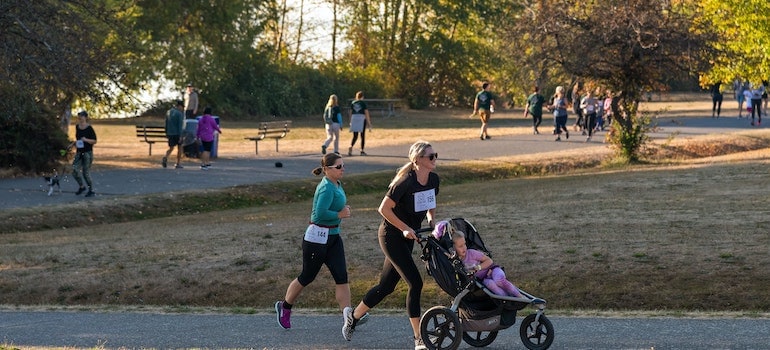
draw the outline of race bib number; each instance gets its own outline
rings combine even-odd
[[[306,230],[304,237],[304,240],[312,243],[325,244],[327,243],[329,232],[329,228],[320,227],[314,224],[310,224]]]
[[[436,200],[435,189],[431,189],[423,191],[414,193],[414,198],[415,212],[425,211],[436,208]]]
[[[84,141],[82,140],[77,140],[76,143],[76,148],[84,148]]]

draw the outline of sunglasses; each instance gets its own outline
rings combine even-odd
[[[329,168],[333,168],[339,170],[344,168],[344,164],[345,163],[334,166],[326,166]]]
[[[438,153],[433,153],[431,154],[422,156],[422,157],[427,158],[432,161],[438,158]]]

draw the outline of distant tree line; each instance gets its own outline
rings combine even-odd
[[[257,120],[275,115],[288,117],[318,114],[329,94],[335,93],[343,98],[363,89],[369,97],[403,98],[411,108],[451,106],[468,107],[481,82],[491,81],[501,101],[521,103],[534,84],[548,95],[558,85],[570,86],[578,82],[619,92],[616,107],[621,121],[616,141],[632,160],[645,131],[636,109],[643,90],[663,88],[671,81],[698,81],[703,85],[743,77],[747,79],[767,78],[770,72],[768,39],[770,10],[767,0],[501,0],[490,2],[460,0],[299,0],[290,3],[285,0],[5,0],[0,3],[0,137],[2,166],[41,172],[58,159],[58,151],[66,139],[55,120],[66,108],[83,107],[105,112],[92,115],[109,115],[110,111],[144,110],[136,96],[157,94],[152,83],[160,81],[181,87],[190,82],[200,89],[202,103],[213,106],[219,114],[230,119]],[[318,52],[303,48],[303,43],[318,25],[324,25],[331,57],[319,58]],[[304,14],[320,2],[334,8],[333,16],[322,23],[305,20]],[[47,135],[45,145],[14,144],[30,132]],[[292,10],[300,13],[299,21],[287,19]],[[154,106],[164,111],[169,101],[161,101]]]

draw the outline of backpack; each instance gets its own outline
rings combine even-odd
[[[328,107],[327,107],[324,112],[323,115],[324,122],[327,124],[331,124],[333,123],[332,114],[332,108]]]

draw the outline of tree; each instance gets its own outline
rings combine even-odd
[[[712,44],[719,54],[713,58],[711,68],[701,76],[701,86],[707,86],[717,82],[729,82],[737,78],[758,83],[763,80],[770,78],[770,30],[770,2],[763,0],[704,0],[700,2],[703,9],[703,16],[701,20],[711,24],[719,34],[719,38]]]
[[[675,0],[538,0],[527,3],[526,18],[519,22],[515,30],[542,47],[540,53],[545,61],[560,68],[566,74],[588,82],[588,86],[608,88],[613,91],[613,110],[612,141],[621,155],[631,161],[638,160],[640,148],[646,140],[645,121],[638,113],[638,107],[643,91],[655,89],[669,77],[677,75],[692,75],[706,68],[705,64],[714,53],[710,44],[716,38],[707,21],[700,20],[702,10],[695,2]]]
[[[110,5],[103,1],[89,0],[68,1],[54,0],[25,1],[21,0],[4,0],[0,4],[0,66],[0,103],[2,133],[0,137],[0,165],[17,168],[17,170],[39,172],[51,169],[60,156],[59,151],[66,146],[66,136],[57,125],[55,115],[62,112],[75,98],[93,103],[120,104],[112,96],[113,90],[106,88],[110,83],[119,83],[126,66],[117,53],[133,38],[115,18],[121,7]]]
[[[383,73],[385,91],[389,95],[405,98],[412,108],[423,108],[429,106],[440,106],[469,105],[476,88],[472,85],[475,80],[490,80],[495,76],[501,61],[495,47],[497,36],[494,25],[505,9],[517,8],[516,1],[506,0],[485,3],[461,0],[436,1],[424,0],[364,0],[341,4],[346,9],[347,39],[352,45],[345,55],[346,62],[355,67],[370,68]]]

